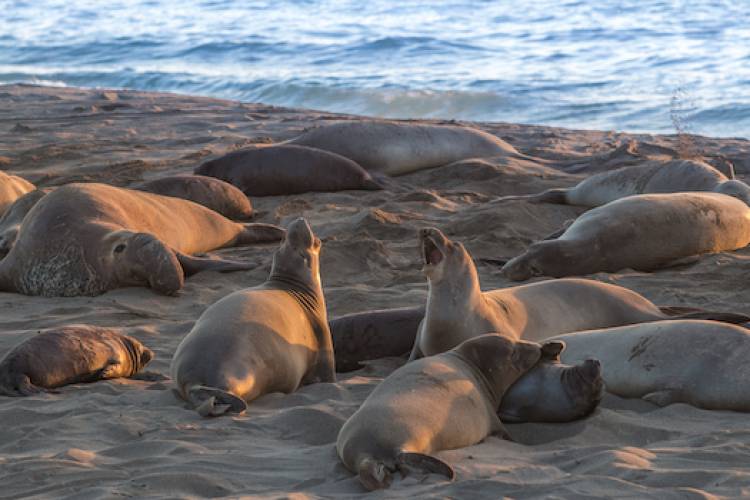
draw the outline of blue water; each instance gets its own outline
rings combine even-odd
[[[687,132],[718,136],[750,137],[750,0],[527,0],[521,1],[409,0],[101,0],[0,0],[0,82],[26,82],[93,87],[120,87],[181,92],[281,105],[392,117],[433,117],[537,123],[569,127],[658,132],[673,132],[676,124]]]

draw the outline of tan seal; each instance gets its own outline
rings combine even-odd
[[[619,286],[592,280],[573,278],[543,281],[525,285],[482,292],[476,268],[471,257],[461,243],[451,241],[439,229],[430,228],[419,231],[424,263],[423,270],[428,280],[428,295],[425,317],[420,327],[412,354],[412,358],[443,352],[470,338],[486,333],[496,332],[514,339],[539,341],[562,333],[668,319],[669,315],[638,293]],[[686,311],[685,317],[701,319],[720,319],[732,322],[744,322],[749,319],[746,315],[703,311]],[[743,203],[728,197],[724,197],[737,203]]]
[[[288,143],[316,148],[332,152],[353,160],[371,173],[379,173],[391,176],[402,175],[422,169],[441,166],[464,159],[507,155],[522,156],[509,144],[496,136],[474,128],[450,125],[431,125],[402,122],[374,120],[340,122],[313,129],[293,139]]]
[[[369,490],[389,487],[393,473],[411,466],[444,475],[450,479],[456,477],[453,468],[431,454],[438,451],[470,446],[493,434],[505,437],[507,433],[496,413],[504,394],[511,385],[534,366],[542,355],[539,344],[510,340],[499,335],[489,334],[472,339],[445,353],[406,364],[395,371],[373,390],[361,406],[342,426],[337,439],[336,447],[339,458],[350,471],[358,475],[360,482]]]
[[[731,195],[750,205],[750,187],[742,181],[730,178],[707,163],[694,160],[671,160],[666,162],[652,160],[639,165],[629,166],[592,175],[572,188],[551,189],[538,194],[502,197],[495,201],[524,200],[539,203],[553,203],[575,205],[587,207],[596,207],[627,196],[656,193],[699,192],[713,192]]]
[[[266,393],[275,392],[292,393],[301,385],[319,382],[335,382],[333,349],[319,272],[319,255],[321,244],[304,219],[298,219],[289,226],[286,239],[275,254],[269,279],[261,285],[232,293],[211,306],[202,314],[191,331],[178,346],[171,364],[172,377],[180,397],[190,402],[202,416],[214,416],[229,412],[239,413],[245,410],[247,403]]]
[[[94,295],[123,286],[148,286],[161,293],[173,294],[182,287],[185,276],[204,270],[230,271],[250,268],[250,264],[192,257],[187,254],[200,253],[228,246],[277,241],[284,235],[283,229],[269,224],[242,224],[231,221],[211,210],[190,201],[94,183],[63,186],[42,197],[23,220],[17,241],[8,254],[0,263],[0,290],[18,292],[30,295],[61,296]]]
[[[511,280],[522,281],[537,275],[558,277],[584,275],[602,271],[615,272],[625,268],[650,271],[694,259],[699,255],[743,248],[750,243],[750,207],[738,199],[721,193],[686,193],[634,195],[617,200],[584,213],[569,226],[558,238],[534,243],[522,254],[508,261],[503,268],[504,274]]]
[[[707,409],[750,412],[750,390],[747,381],[750,376],[750,366],[747,361],[750,354],[750,331],[742,327],[711,321],[668,320],[613,328],[572,333],[556,337],[565,341],[568,348],[561,358],[568,363],[594,356],[601,360],[603,365],[603,376],[607,391],[625,398],[641,398],[661,406],[680,402]]]

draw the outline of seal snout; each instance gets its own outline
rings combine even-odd
[[[317,238],[315,236],[309,224],[305,218],[299,217],[289,224],[286,235],[286,241],[297,247],[306,249],[315,246]]]
[[[423,262],[427,266],[435,266],[441,263],[445,257],[445,251],[448,240],[442,232],[434,228],[419,229],[419,237],[421,242]]]
[[[601,379],[602,370],[600,361],[596,359],[587,359],[582,363],[580,370],[582,376],[586,381],[590,382],[594,382]]]

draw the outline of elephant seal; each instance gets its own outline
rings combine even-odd
[[[210,177],[190,175],[178,175],[161,178],[132,187],[132,189],[189,200],[204,206],[234,220],[246,220],[251,218],[253,214],[252,206],[248,198],[238,189],[230,184]],[[25,216],[42,197],[52,191],[52,188],[43,188],[28,192],[14,201],[0,218],[0,256],[8,253],[15,242],[22,221]]]
[[[231,184],[212,177],[193,175],[174,175],[145,182],[133,187],[133,189],[190,200],[213,210],[233,220],[249,220],[253,214],[253,208],[248,198],[237,188]]]
[[[14,201],[0,217],[0,256],[6,255],[10,250],[16,241],[21,224],[26,215],[40,199],[50,191],[50,189],[36,189],[21,196]]]
[[[382,188],[366,170],[352,160],[331,152],[296,145],[280,144],[281,145],[257,146],[236,151],[206,162],[195,169],[195,174],[217,178],[236,186],[248,196],[264,196],[287,195],[309,192],[322,192],[348,190],[378,190]]]
[[[574,366],[560,364],[561,344],[554,346],[550,344],[543,347],[541,361],[510,388],[503,399],[500,411],[500,419],[515,422],[567,422],[584,417],[596,407],[601,397],[602,382],[599,363],[595,360],[586,360]],[[424,316],[425,307],[415,307],[373,311],[351,314],[330,321],[330,325],[336,359],[336,368],[338,372],[360,369],[363,361],[393,356],[408,355],[413,346],[420,323]]]
[[[603,376],[607,391],[625,398],[641,398],[661,406],[680,402],[707,409],[750,412],[750,391],[746,382],[750,376],[750,366],[747,361],[750,354],[750,332],[745,328],[712,321],[668,320],[613,328],[578,332],[554,337],[565,342],[568,348],[561,358],[570,363],[593,355],[603,362]]]
[[[750,243],[750,207],[737,199],[720,193],[685,193],[636,195],[623,198],[593,209],[581,215],[558,238],[534,243],[522,254],[508,261],[501,270],[511,280],[522,281],[535,276],[548,276],[559,277],[588,274],[602,271],[615,272],[625,268],[649,271],[676,264],[699,255],[743,248]]]
[[[371,173],[376,172],[390,176],[397,176],[428,168],[440,166],[468,158],[489,157],[504,155],[523,156],[508,143],[491,134],[469,127],[445,125],[432,125],[374,120],[361,120],[336,123],[313,129],[287,142],[332,152],[353,160]]]
[[[10,175],[4,172],[0,171],[0,215],[2,215],[13,202],[20,197],[25,194],[36,189],[33,184],[20,177],[14,175]]]
[[[423,271],[428,280],[428,294],[425,317],[420,326],[411,355],[411,359],[443,352],[470,338],[486,333],[496,332],[514,339],[537,341],[560,334],[583,330],[662,320],[669,318],[716,319],[732,322],[746,322],[750,317],[740,314],[700,311],[671,316],[642,296],[623,287],[585,279],[566,279],[542,281],[521,286],[482,292],[474,261],[461,243],[450,241],[439,229],[427,228],[419,232],[424,262]],[[738,200],[714,194],[740,204]]]
[[[282,228],[265,224],[244,224],[233,222],[213,211],[190,201],[94,183],[64,185],[42,197],[23,220],[17,241],[8,254],[0,263],[0,290],[35,295],[58,296],[96,295],[121,286],[149,286],[159,293],[174,294],[183,286],[184,277],[203,270],[231,271],[250,268],[249,264],[193,257],[185,254],[204,252],[223,247],[280,240],[284,233]]]
[[[398,356],[410,353],[419,324],[424,316],[424,306],[370,311],[346,315],[329,321],[336,361],[336,368],[338,372],[352,371],[361,368],[361,361]]]
[[[0,361],[0,394],[8,396],[28,396],[66,385],[122,377],[130,377],[142,369],[153,357],[153,352],[134,338],[118,333],[110,329],[86,325],[72,325],[43,332],[25,340],[10,350]]]
[[[493,433],[506,438],[507,432],[497,415],[497,410],[507,388],[534,366],[541,357],[541,349],[538,344],[522,341],[513,341],[495,334],[488,334],[467,341],[450,351],[405,365],[396,370],[378,385],[361,406],[343,425],[337,437],[336,449],[339,457],[348,470],[356,474],[364,487],[369,490],[389,487],[392,473],[398,470],[404,473],[405,466],[415,466],[429,472],[441,473],[453,481],[455,473],[449,465],[429,454],[437,451],[472,446]]]
[[[194,406],[202,416],[217,416],[227,412],[242,413],[247,403],[269,392],[293,392],[301,385],[319,382],[335,382],[334,355],[319,271],[320,240],[315,237],[306,221],[300,218],[290,224],[285,240],[275,254],[270,275],[267,281],[259,286],[234,292],[211,306],[202,314],[190,332],[178,346],[171,364],[171,373],[179,395]]]
[[[589,207],[597,207],[627,196],[656,193],[697,192],[716,192],[735,197],[750,205],[750,186],[739,180],[731,179],[707,163],[693,160],[672,160],[667,162],[657,161],[650,161],[640,165],[628,166],[613,170],[599,173],[587,178],[574,187],[565,189],[551,189],[538,194],[502,197],[495,201],[522,200],[538,203],[552,203],[574,205]]]

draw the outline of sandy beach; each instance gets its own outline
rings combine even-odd
[[[338,383],[309,385],[290,395],[272,394],[253,402],[244,416],[203,419],[170,392],[169,362],[179,342],[207,307],[230,292],[262,283],[269,272],[274,244],[220,250],[214,254],[258,264],[254,270],[224,274],[205,272],[190,278],[177,297],[161,296],[145,288],[122,288],[97,297],[47,298],[0,293],[0,354],[41,329],[77,323],[113,327],[140,340],[157,354],[146,370],[163,375],[162,380],[148,381],[122,379],[64,387],[58,394],[20,398],[0,398],[0,498],[183,498],[251,496],[261,498],[355,498],[367,493],[338,460],[334,446],[339,428],[381,380],[405,360],[398,358],[376,360],[361,370],[340,375]],[[464,161],[395,178],[384,191],[355,191],[252,198],[257,221],[285,225],[303,215],[323,242],[321,273],[330,317],[371,309],[419,305],[425,302],[426,288],[417,245],[417,229],[433,225],[464,244],[477,262],[483,289],[513,286],[488,259],[507,260],[584,211],[580,208],[520,201],[489,205],[493,197],[571,186],[593,173],[654,159],[696,156],[723,170],[731,162],[739,179],[750,181],[750,140],[578,130],[512,124],[459,122],[502,137],[527,158],[502,157]],[[750,424],[745,413],[700,410],[682,403],[661,408],[640,400],[627,400],[608,395],[590,418],[567,424],[509,424],[514,443],[492,437],[479,445],[437,454],[456,468],[457,481],[450,483],[437,476],[397,478],[390,490],[367,494],[369,498],[736,498],[750,495]],[[163,93],[7,85],[0,87],[0,168],[46,188],[73,182],[102,182],[124,187],[166,175],[191,172],[201,162],[254,143],[272,143],[292,138],[310,127],[361,117]],[[647,273],[631,271],[587,276],[633,289],[659,305],[688,306],[750,314],[746,284],[750,273],[750,249],[703,256],[697,264]]]

